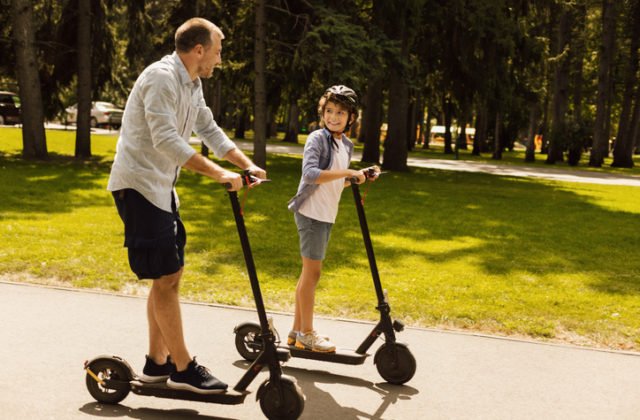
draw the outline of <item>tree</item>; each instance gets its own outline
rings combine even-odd
[[[602,18],[603,24],[601,45],[600,46],[598,80],[598,89],[596,105],[596,116],[594,127],[593,143],[590,157],[589,166],[597,167],[601,167],[605,158],[609,153],[609,133],[611,106],[612,73],[613,59],[615,48],[615,38],[617,15],[618,9],[616,0],[602,0]]]
[[[394,70],[390,72],[388,94],[389,98],[388,127],[383,156],[383,167],[390,170],[403,171],[408,170],[407,163],[408,152],[407,143],[407,122],[409,118],[409,84],[407,78],[409,71],[409,56],[416,33],[416,29],[420,24],[421,0],[414,0],[387,5],[388,21],[384,28],[388,37],[397,42],[397,49],[395,54],[390,54],[388,63]]]
[[[265,0],[255,0],[255,43],[254,58],[255,68],[254,91],[254,151],[253,160],[255,164],[266,169],[266,130],[267,126],[265,72],[266,66],[266,57],[265,45],[266,29]]]
[[[568,5],[562,4],[552,12],[554,16],[559,14],[559,21],[557,26],[556,55],[553,60],[555,65],[554,74],[552,108],[552,127],[547,158],[546,163],[552,164],[563,159],[563,153],[566,147],[565,141],[567,128],[565,121],[569,102],[569,86],[570,64],[569,53],[571,41],[571,27],[572,23],[571,12]]]
[[[88,158],[91,156],[91,139],[90,135],[91,115],[91,92],[92,94],[91,82],[91,3],[88,1],[79,0],[78,4],[77,47],[78,79],[77,88],[78,108],[75,150],[75,157],[79,159]]]
[[[634,134],[635,128],[638,124],[640,109],[640,90],[638,87],[638,81],[639,59],[638,50],[640,47],[640,0],[631,0],[629,6],[627,22],[628,34],[630,32],[628,60],[626,64],[626,69],[622,107],[616,139],[613,152],[612,167],[623,167],[630,168],[634,166],[633,160]]]
[[[48,153],[44,125],[44,116],[40,86],[39,69],[33,24],[33,12],[31,0],[13,0],[12,9],[14,19],[13,24],[13,36],[15,48],[18,83],[20,90],[22,113],[23,156],[27,158],[36,158],[43,159],[48,157]]]
[[[362,106],[362,116],[359,136],[358,141],[364,144],[362,158],[362,162],[374,163],[377,164],[380,162],[380,139],[383,114],[384,88],[384,79],[386,70],[384,60],[378,60],[374,55],[372,69],[368,77],[366,90],[361,102]],[[387,38],[382,30],[384,23],[385,17],[382,0],[373,0],[370,15],[370,20],[368,26],[368,36],[379,46],[381,50],[387,41]]]

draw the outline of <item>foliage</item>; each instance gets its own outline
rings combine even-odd
[[[446,118],[457,124],[475,125],[477,153],[488,151],[488,145],[506,149],[526,136],[530,125],[543,136],[545,152],[552,132],[562,132],[563,120],[573,114],[589,129],[586,139],[593,139],[598,106],[601,115],[597,128],[609,139],[617,132],[619,122],[635,102],[623,87],[624,69],[634,66],[633,29],[638,0],[623,0],[615,24],[616,44],[611,62],[612,81],[606,91],[612,94],[606,110],[597,101],[603,3],[586,0],[539,0],[533,1],[499,0],[418,0],[391,2],[381,0],[333,1],[307,0],[303,1],[275,0],[267,4],[267,106],[271,129],[289,127],[302,131],[316,119],[316,99],[329,84],[343,83],[355,88],[365,105],[368,93],[384,115],[361,120],[376,127],[365,132],[377,137],[381,125],[387,122],[394,153],[385,154],[385,167],[406,168],[405,144],[411,150],[415,106],[421,122],[426,111],[441,126]],[[209,17],[225,31],[222,71],[205,84],[205,93],[221,125],[243,133],[252,123],[254,65],[253,61],[254,17],[253,3],[235,0],[162,2],[155,0],[90,0],[94,11],[93,28],[94,97],[123,105],[138,74],[147,65],[172,51],[174,29],[188,17],[199,15]],[[35,5],[43,96],[47,115],[51,118],[75,101],[75,5],[78,0],[36,0]],[[15,88],[10,20],[6,14],[0,18],[1,83]],[[562,46],[558,45],[561,15],[572,21]],[[635,147],[640,150],[637,117],[633,122]],[[638,85],[638,74],[631,72],[630,86]],[[570,66],[561,72],[554,72],[561,63]],[[567,79],[556,86],[559,76]]]

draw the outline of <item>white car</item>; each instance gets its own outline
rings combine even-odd
[[[109,102],[97,101],[92,102],[90,126],[92,127],[109,126],[116,128],[120,127],[124,110]],[[77,103],[65,109],[66,111],[66,119],[67,123],[77,123]]]

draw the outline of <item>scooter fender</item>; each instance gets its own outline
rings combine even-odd
[[[256,394],[256,401],[259,401],[266,391],[267,391],[267,387],[272,386],[271,382],[269,380],[265,380],[260,386]],[[296,379],[290,376],[284,374],[280,376],[280,381],[284,383],[289,383],[294,385],[297,383]]]
[[[255,322],[251,321],[247,321],[237,325],[234,328],[234,334],[236,333],[242,328],[246,326],[250,326],[255,327],[260,330],[261,330],[261,328],[259,324]]]
[[[380,351],[376,351],[373,362],[377,365],[379,360]],[[394,345],[399,347],[403,347],[408,350],[408,345],[404,343],[396,342],[395,341]],[[384,344],[388,344],[390,343],[386,343]]]
[[[127,380],[129,381],[133,380],[136,376],[135,372],[128,362],[122,358],[118,356],[112,355],[100,355],[90,360],[84,362],[84,369],[90,368],[91,365],[99,361],[106,361],[114,363],[120,365],[124,370],[127,374]]]

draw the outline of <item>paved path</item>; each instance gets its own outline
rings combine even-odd
[[[284,366],[285,373],[296,377],[307,398],[303,419],[329,418],[337,420],[376,419],[527,419],[564,420],[637,419],[640,412],[640,355],[543,344],[467,334],[410,328],[399,334],[399,340],[408,343],[417,360],[418,372],[406,386],[393,386],[383,383],[371,359],[360,367],[292,359]],[[83,419],[116,418],[131,419],[260,419],[262,415],[254,394],[267,373],[263,373],[248,388],[253,392],[242,406],[231,406],[158,399],[131,394],[118,406],[99,405],[89,395],[84,384],[83,361],[106,352],[124,357],[137,369],[141,368],[146,347],[145,299],[139,298],[0,282],[0,415],[0,419]],[[200,304],[182,304],[187,342],[201,363],[211,368],[218,377],[231,383],[239,378],[247,365],[235,352],[233,328],[238,322],[257,319],[254,311]],[[371,324],[319,318],[317,326],[345,347],[355,348],[372,328]],[[275,314],[275,326],[286,332],[291,322],[290,315]]]
[[[504,176],[525,177],[539,178],[560,181],[613,185],[640,186],[640,176],[599,172],[575,169],[562,169],[550,167],[538,167],[492,163],[463,160],[455,160],[433,159],[422,157],[409,157],[407,161],[408,166],[444,170],[471,172],[481,172]],[[268,144],[267,149],[270,153],[293,154],[302,154],[302,147],[283,144]],[[235,141],[244,150],[253,150],[253,143],[246,141]],[[362,153],[355,151],[353,160],[359,161]]]

